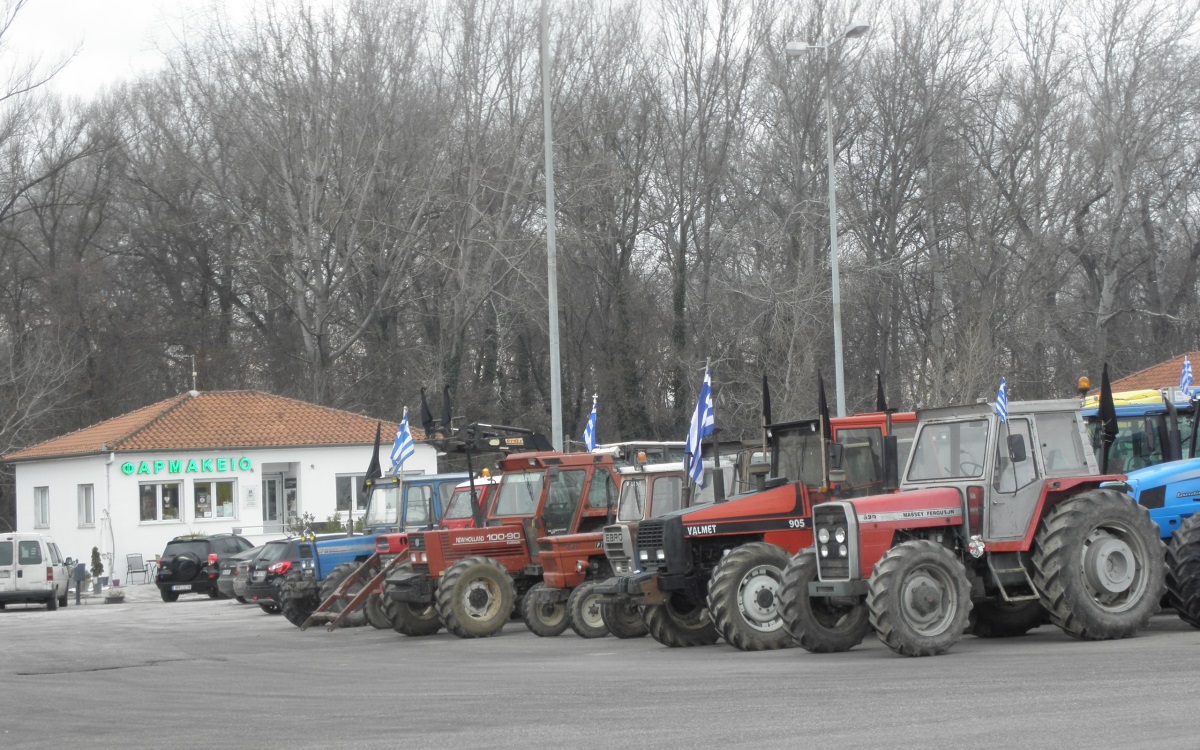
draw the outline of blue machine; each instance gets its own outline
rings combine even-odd
[[[321,582],[338,566],[348,563],[360,564],[376,552],[376,535],[433,528],[441,517],[456,485],[468,479],[467,472],[429,475],[388,476],[367,480],[368,504],[362,520],[362,534],[307,542],[302,544],[299,551],[302,571]]]
[[[1122,399],[1125,394],[1117,393],[1114,398],[1118,427],[1117,437],[1110,449],[1108,472],[1113,473],[1125,473],[1194,455],[1196,409],[1193,402],[1177,401],[1168,402],[1162,399],[1140,398]],[[1090,441],[1098,457],[1101,450],[1101,434],[1098,407],[1093,404],[1081,409],[1088,427]],[[1177,452],[1174,447],[1172,431],[1177,429],[1180,440]]]

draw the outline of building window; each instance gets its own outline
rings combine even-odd
[[[162,484],[140,484],[140,505],[141,521],[145,522],[162,521],[180,521],[180,485],[176,483],[164,483]]]
[[[36,528],[46,528],[50,526],[49,515],[49,488],[45,486],[34,488],[34,524]]]
[[[336,477],[336,487],[337,511],[342,512],[351,511],[351,496],[355,499],[355,511],[365,511],[367,504],[367,495],[363,490],[364,474],[357,475],[340,475]]]
[[[90,484],[82,484],[78,486],[78,525],[82,528],[93,527],[95,522],[94,507],[94,486]]]
[[[235,483],[231,481],[198,481],[193,483],[194,519],[235,519]]]

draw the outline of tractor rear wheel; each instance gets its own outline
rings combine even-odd
[[[648,633],[647,627],[640,617],[637,605],[626,600],[616,601],[606,600],[601,603],[601,613],[606,629],[615,637],[621,639],[628,639],[645,637]]]
[[[1200,628],[1200,515],[1193,515],[1184,521],[1175,531],[1167,548],[1166,566],[1167,572],[1168,601],[1184,622],[1194,627]]]
[[[881,558],[869,580],[866,602],[871,624],[880,640],[896,654],[907,656],[929,656],[945,653],[961,639],[971,610],[970,585],[964,565],[944,546],[930,540],[915,540],[896,545]]]
[[[567,602],[567,607],[571,629],[582,638],[598,638],[606,636],[608,632],[602,613],[601,602],[595,590],[598,584],[594,581],[586,581],[571,592]]]
[[[516,598],[515,586],[507,571],[496,561],[483,557],[468,557],[456,563],[446,570],[439,585],[437,595],[437,609],[443,623],[448,631],[462,638],[488,637],[500,631],[513,612]]]
[[[1046,611],[1038,600],[1014,602],[990,601],[975,604],[970,616],[970,622],[966,632],[981,638],[1000,638],[1021,636],[1045,623],[1048,619]]]
[[[866,604],[860,600],[856,604],[840,603],[830,598],[809,596],[809,583],[818,579],[816,550],[808,549],[801,551],[792,558],[783,572],[779,595],[784,626],[795,644],[812,653],[829,653],[846,651],[860,644],[872,628]]]
[[[336,566],[329,574],[321,584],[320,597],[322,602],[326,601],[335,592],[345,579],[357,571],[362,563],[356,562],[348,562]],[[365,612],[361,608],[347,615],[342,622],[341,627],[361,627],[367,625],[367,618]],[[360,580],[347,590],[346,595],[352,596],[358,593],[364,585],[364,581]],[[327,611],[334,613],[341,613],[345,606],[345,601],[336,601]]]
[[[1147,624],[1158,608],[1165,589],[1165,562],[1157,526],[1150,518],[1147,509],[1134,503],[1129,497],[1113,490],[1095,489],[1067,498],[1047,513],[1035,536],[1031,560],[1034,571],[1034,582],[1051,620],[1070,636],[1087,640],[1104,640],[1131,637]]]
[[[442,624],[436,607],[433,603],[425,604],[398,601],[386,595],[380,595],[380,605],[392,628],[397,632],[412,637],[432,635],[437,633],[441,628]]]
[[[560,599],[552,602],[541,600],[539,596],[547,587],[544,582],[538,582],[523,597],[521,603],[521,615],[528,629],[535,634],[541,637],[554,637],[562,634],[570,624],[570,619],[566,603]]]
[[[292,624],[297,627],[301,627],[308,618],[317,608],[321,602],[319,595],[319,584],[311,579],[306,579],[300,570],[293,570],[286,575],[280,591],[280,598],[282,614]]]
[[[793,640],[784,626],[779,607],[779,590],[783,571],[790,559],[786,551],[772,544],[754,542],[736,548],[723,557],[714,570],[710,579],[707,602],[710,614],[718,633],[730,644],[742,651],[774,650],[793,646]]]
[[[686,647],[710,645],[717,643],[719,635],[709,615],[707,608],[700,603],[689,602],[679,595],[671,594],[666,599],[663,604],[642,606],[640,612],[641,617],[650,635],[658,642],[669,647]]]
[[[392,629],[392,624],[391,620],[383,610],[382,603],[382,596],[378,591],[369,595],[364,605],[364,611],[368,624],[377,629],[381,630]]]

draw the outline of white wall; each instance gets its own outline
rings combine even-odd
[[[371,457],[372,446],[335,446],[245,450],[132,452],[15,463],[17,530],[43,533],[56,541],[64,555],[90,563],[91,547],[98,547],[105,558],[106,575],[127,582],[125,555],[139,552],[147,560],[162,552],[168,539],[185,534],[227,533],[236,528],[255,545],[283,534],[264,525],[262,510],[262,474],[279,470],[295,479],[299,514],[310,513],[321,522],[336,512],[336,478],[340,475],[363,475]],[[138,492],[143,483],[177,482],[181,485],[180,520],[142,522]],[[194,484],[208,480],[234,482],[234,518],[197,518],[194,505]],[[405,464],[405,470],[436,473],[436,449],[417,443],[415,457]],[[48,528],[35,528],[34,487],[48,487],[50,520]],[[94,524],[82,525],[78,508],[79,486],[89,484],[94,487]],[[178,472],[172,472],[172,461],[179,461]],[[388,469],[384,445],[383,468]]]

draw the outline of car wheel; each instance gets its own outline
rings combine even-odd
[[[176,602],[179,597],[179,593],[165,588],[160,588],[160,596],[163,601],[169,603]]]

